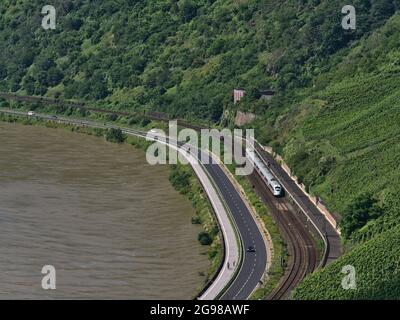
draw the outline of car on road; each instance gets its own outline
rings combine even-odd
[[[29,111],[28,114],[28,116],[34,116],[35,114],[35,112],[33,111]]]
[[[59,118],[55,115],[53,115],[52,114],[51,119],[57,119]]]
[[[147,137],[148,136],[151,139],[158,140],[158,139],[161,134],[161,130],[155,129],[151,129],[148,133]]]
[[[246,251],[250,253],[255,252],[256,252],[256,250],[254,246],[249,246]]]

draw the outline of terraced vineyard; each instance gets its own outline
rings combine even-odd
[[[392,230],[381,234],[381,235],[353,250],[351,255],[343,257],[336,261],[321,272],[317,272],[311,276],[296,289],[294,296],[297,299],[313,299],[317,300],[321,299],[397,299],[400,295],[400,227],[397,227]],[[356,269],[355,278],[356,289],[344,290],[342,286],[342,281],[346,274],[342,273],[342,268],[347,265],[353,265]]]
[[[353,0],[357,13],[357,29],[352,31],[343,30],[341,9],[346,2],[339,0],[164,0],[142,1],[56,0],[57,30],[44,31],[40,23],[42,0],[2,0],[0,7],[0,91],[23,96],[45,96],[53,101],[74,100],[119,114],[168,114],[167,118],[179,118],[191,123],[234,128],[237,111],[255,113],[256,119],[250,126],[256,130],[257,140],[272,147],[283,156],[293,172],[312,194],[320,196],[330,209],[342,216],[341,226],[348,251],[340,261],[308,279],[299,289],[297,298],[310,298],[387,297],[389,287],[399,284],[395,277],[389,284],[400,244],[392,237],[399,234],[400,216],[400,84],[400,0]],[[361,268],[361,291],[340,292],[341,263],[354,263]],[[242,88],[247,92],[240,103],[234,104],[232,94],[235,88]],[[261,99],[262,92],[274,90],[274,99]],[[378,282],[376,269],[367,271],[369,265],[379,267],[383,275]],[[7,108],[18,104],[0,99],[0,106]],[[391,294],[400,299],[399,289],[394,289]],[[135,116],[128,121],[140,122]]]
[[[347,88],[343,86],[338,87],[337,91],[329,90],[318,98],[321,99],[332,99],[329,105],[307,119],[302,132],[303,138],[308,144],[318,148],[323,156],[335,159],[335,165],[320,185],[317,180],[312,181],[315,192],[323,195],[333,209],[341,213],[350,201],[362,193],[371,193],[380,195],[388,189],[392,189],[396,183],[394,178],[400,173],[396,169],[399,163],[399,147],[396,142],[400,136],[400,110],[399,106],[400,96],[400,76],[375,76],[362,83],[355,79],[356,85],[351,85]],[[379,91],[379,99],[376,97]]]
[[[295,298],[302,299],[399,298],[400,224],[400,146],[398,142],[400,137],[400,56],[399,51],[400,35],[400,15],[396,14],[385,26],[350,50],[337,66],[321,77],[321,81],[330,80],[323,88],[315,87],[280,123],[280,128],[286,128],[278,139],[284,156],[296,174],[312,193],[319,195],[327,204],[331,210],[340,213],[342,217],[341,225],[348,253],[332,265],[310,277],[298,288]],[[356,290],[344,290],[341,286],[341,279],[345,276],[341,272],[341,268],[346,265],[352,265],[356,268],[359,281]],[[352,72],[345,73],[346,68]]]

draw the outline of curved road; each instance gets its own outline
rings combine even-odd
[[[229,210],[240,235],[242,246],[242,263],[237,275],[220,299],[227,300],[243,300],[248,299],[257,287],[265,272],[267,260],[266,248],[263,236],[252,214],[246,205],[239,192],[219,164],[210,163],[203,166],[219,190],[224,202]],[[106,129],[113,128],[117,128],[128,134],[143,136],[147,134],[146,133],[127,128],[119,127],[112,125],[105,125],[95,122],[64,118],[54,118],[48,115],[40,114],[36,114],[35,117],[52,121],[60,121],[66,123]],[[0,112],[27,117],[27,113],[10,110],[0,110]],[[246,249],[251,246],[255,248],[257,252],[247,252]],[[236,266],[240,265],[240,261],[236,261]]]
[[[236,188],[220,166],[216,164],[209,164],[204,166],[219,189],[231,213],[240,234],[242,243],[244,249],[243,256],[243,263],[236,278],[221,299],[226,300],[244,300],[249,298],[263,276],[266,269],[266,263],[267,259],[265,243],[262,234],[251,213]],[[251,246],[255,246],[256,252],[247,252],[246,249]]]

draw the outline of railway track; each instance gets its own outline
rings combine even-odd
[[[302,215],[296,212],[287,202],[286,198],[275,198],[267,188],[259,175],[256,173],[249,178],[259,195],[268,206],[274,219],[277,223],[278,227],[288,246],[289,259],[287,268],[284,275],[279,284],[269,296],[268,300],[280,300],[289,299],[292,291],[304,278],[307,275],[313,272],[318,267],[318,252],[316,244],[311,234],[308,226]]]
[[[31,96],[27,96],[19,95],[12,93],[0,92],[0,98],[7,100],[30,103],[36,103],[45,105],[49,106],[70,108],[84,110],[91,112],[101,113],[105,114],[114,115],[125,117],[140,116],[153,120],[167,122],[173,119],[169,115],[162,112],[151,111],[147,111],[132,113],[127,112],[110,110],[98,108],[92,106],[88,103],[83,101],[71,101],[59,99],[45,97]],[[199,125],[192,124],[182,119],[176,119],[179,126],[193,129],[199,131],[204,128]]]
[[[310,231],[312,227],[308,226],[308,222],[303,214],[295,212],[295,210],[289,206],[286,199],[279,199],[274,197],[258,175],[254,174],[249,179],[253,184],[257,186],[256,190],[270,209],[271,213],[288,245],[289,259],[288,266],[282,279],[277,288],[270,294],[269,299],[274,300],[285,299],[290,298],[290,294],[295,287],[303,280],[306,275],[314,271],[318,265],[318,250]],[[94,108],[84,102],[74,101],[65,101],[58,99],[47,98],[43,97],[21,96],[14,94],[0,92],[0,97],[9,100],[34,103],[38,103],[62,107],[68,107],[109,114],[114,114],[128,117],[135,115],[130,113]],[[172,119],[161,112],[150,112],[142,113],[142,116],[154,120],[167,121]],[[194,129],[199,131],[203,127],[191,124],[178,118],[178,125],[185,127]],[[336,238],[332,242],[335,248],[340,246],[334,242]],[[336,250],[331,260],[337,256]]]

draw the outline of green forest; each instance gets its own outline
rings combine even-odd
[[[232,127],[236,111],[253,112],[257,120],[248,126],[255,128],[258,140],[273,147],[275,151],[283,156],[295,174],[312,194],[320,196],[330,209],[343,217],[340,224],[347,253],[328,267],[307,278],[294,294],[296,299],[325,299],[400,298],[398,287],[398,276],[400,255],[399,231],[400,219],[400,148],[398,141],[400,132],[400,0],[353,0],[352,5],[357,9],[357,29],[348,31],[343,30],[341,9],[349,1],[329,0],[129,0],[52,0],[57,12],[56,30],[43,30],[41,8],[49,1],[31,0],[3,0],[0,5],[0,91],[93,102],[113,110],[135,111],[150,110],[160,111],[195,122],[201,122],[223,127]],[[341,267],[348,264],[362,267],[360,290],[346,291],[340,288]],[[234,106],[232,94],[235,88],[246,89],[246,97]],[[277,92],[272,100],[260,100],[260,91],[269,89]],[[374,266],[374,271],[367,270],[368,265]]]
[[[107,100],[111,108],[122,109],[144,108],[162,110],[176,116],[205,119],[215,123],[221,121],[224,109],[231,107],[232,88],[241,87],[249,92],[246,107],[263,114],[269,106],[264,103],[257,103],[258,90],[271,88],[291,97],[290,90],[312,86],[316,77],[335,65],[335,61],[330,61],[331,56],[380,26],[393,14],[399,1],[383,0],[375,1],[357,0],[353,3],[358,9],[358,22],[356,32],[343,32],[341,25],[341,9],[346,1],[309,1],[205,0],[105,1],[97,0],[53,1],[57,14],[56,30],[44,30],[41,26],[41,9],[47,2],[38,0],[30,1],[3,0],[0,6],[0,90],[42,95],[91,100]]]

